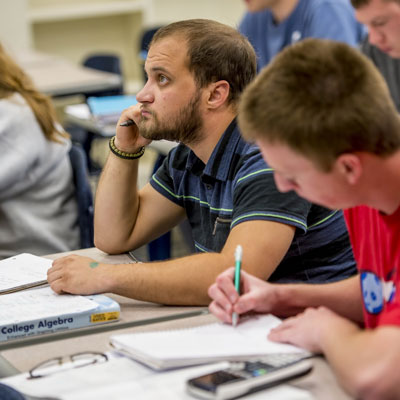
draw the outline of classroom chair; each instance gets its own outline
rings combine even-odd
[[[150,261],[164,260],[171,258],[171,249],[172,243],[171,236],[171,232],[168,232],[157,239],[156,239],[148,244],[148,256]],[[147,56],[149,45],[154,35],[162,26],[155,26],[144,29],[139,41],[139,58],[142,64],[143,78],[145,83],[147,79],[144,66]],[[191,228],[187,220],[178,225],[183,234],[182,236],[186,245],[191,253],[195,252],[194,242],[193,241],[191,232]],[[153,173],[159,168],[165,158],[165,154],[159,153],[153,168]]]
[[[155,261],[169,259],[171,256],[171,234],[172,233],[168,232],[148,244],[148,256],[150,261]],[[138,56],[142,66],[143,81],[146,82],[147,78],[144,68],[144,64],[147,58],[148,48],[153,36],[160,26],[152,27],[143,30],[141,35],[139,39],[139,52]],[[158,155],[153,168],[153,173],[157,170],[162,163],[165,157],[166,156],[160,153]]]
[[[122,95],[124,92],[124,88],[122,78],[123,74],[122,73],[121,62],[119,56],[113,53],[97,53],[88,55],[82,62],[83,66],[101,71],[113,73],[121,76],[121,85],[115,89],[102,90],[88,93],[84,93],[85,97],[99,97],[117,95]],[[79,137],[79,141],[82,145],[86,153],[88,167],[90,174],[97,174],[101,171],[101,167],[95,164],[90,157],[90,152],[93,140],[98,135],[94,132],[85,130],[81,128],[72,127],[74,128],[69,128],[71,134],[77,138]]]
[[[87,56],[82,63],[83,66],[101,71],[113,73],[122,76],[122,72],[120,59],[118,55],[109,53],[100,53]],[[86,95],[87,97],[91,96],[95,96],[97,97],[101,96],[114,95],[120,95],[124,93],[123,84],[118,88],[110,90],[105,90],[92,93]]]
[[[80,240],[81,248],[87,248],[94,247],[94,224],[93,219],[94,215],[92,191],[90,185],[85,152],[79,143],[73,143],[69,155],[73,173],[73,178],[76,190],[76,196],[78,207],[78,220],[80,231]]]
[[[156,32],[162,26],[157,26],[155,27],[151,27],[143,30],[139,41],[139,59],[142,65],[143,82],[144,81],[145,83],[147,79],[146,74],[144,70],[144,64],[147,57],[148,49],[150,43],[153,37]]]

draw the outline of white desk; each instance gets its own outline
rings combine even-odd
[[[104,329],[98,330],[94,329],[90,335],[79,335],[79,329],[69,331],[63,334],[62,341],[54,340],[57,334],[42,335],[30,338],[26,338],[25,342],[21,340],[14,340],[9,342],[7,347],[5,343],[0,344],[0,377],[10,376],[20,372],[27,371],[39,363],[53,357],[88,351],[110,351],[109,338],[111,334],[131,332],[150,331],[185,328],[215,322],[215,316],[204,314],[204,307],[169,307],[157,304],[137,301],[120,296],[110,295],[121,303],[121,322],[102,325]],[[346,400],[351,399],[338,384],[329,366],[323,358],[315,358],[314,363],[314,368],[310,375],[292,381],[294,386],[309,391],[315,399],[334,400]],[[110,256],[96,249],[84,249],[76,251],[51,255],[47,257],[54,259],[70,253],[84,255],[91,257],[101,262],[120,263],[131,261],[128,255]]]
[[[32,79],[39,91],[45,93],[54,97],[84,93],[89,93],[104,90],[115,89],[120,87],[122,80],[119,75],[100,71],[74,64],[71,62],[58,57],[29,50],[23,52],[14,50],[11,54],[17,62]]]
[[[77,353],[87,351],[100,351],[102,352],[111,350],[109,343],[109,338],[111,334],[135,332],[153,331],[171,329],[179,329],[206,324],[216,321],[212,315],[204,315],[179,320],[175,320],[123,330],[124,331],[105,332],[88,337],[72,338],[64,340],[60,347],[60,342],[45,343],[18,349],[3,351],[2,354],[6,361],[11,364],[14,369],[14,374],[18,370],[23,372],[27,371],[39,363],[53,357]],[[312,372],[305,377],[299,378],[290,382],[293,386],[306,390],[311,393],[313,399],[334,400],[347,400],[352,399],[342,389],[338,384],[329,366],[323,358],[316,358],[314,361],[314,368]],[[268,399],[268,392],[265,392],[265,399]]]
[[[211,315],[204,315],[204,308],[196,307],[170,307],[128,299],[120,296],[112,296],[120,302],[123,320],[119,323],[102,325],[104,328],[115,327],[111,330],[93,331],[90,336],[75,335],[68,337],[64,337],[62,341],[43,340],[32,343],[33,337],[25,342],[21,341],[18,346],[6,348],[6,346],[0,347],[1,352],[0,363],[0,377],[10,376],[21,371],[27,371],[39,363],[53,357],[88,351],[110,351],[109,338],[111,334],[132,332],[187,328],[215,322],[215,317]],[[315,358],[314,363],[314,369],[309,375],[292,381],[294,386],[309,391],[315,399],[332,400],[346,400],[351,399],[338,384],[329,366],[323,358]],[[118,263],[131,261],[126,255],[110,256],[96,249],[86,249],[77,251],[48,256],[53,259],[63,255],[71,253],[84,255],[92,257],[101,262],[109,262]],[[117,326],[123,322],[131,322],[131,326],[123,325]],[[198,312],[198,316],[190,316],[194,312]],[[51,339],[51,334],[38,337],[47,337]],[[80,330],[71,330],[70,333],[76,332]],[[17,341],[10,341],[10,345]]]

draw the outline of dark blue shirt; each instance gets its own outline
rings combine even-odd
[[[274,181],[272,169],[265,163],[257,146],[244,142],[234,120],[219,141],[206,165],[187,147],[181,144],[171,151],[160,168],[154,175],[150,182],[153,188],[173,202],[185,209],[192,229],[195,246],[198,252],[220,252],[223,247],[232,228],[241,223],[253,220],[269,220],[290,225],[296,228],[294,239],[286,255],[271,277],[269,281],[290,282],[324,282],[342,279],[353,275],[356,271],[348,235],[342,212],[329,210],[311,203],[297,196],[294,192],[280,193],[277,189]]]

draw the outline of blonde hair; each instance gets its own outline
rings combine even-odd
[[[313,160],[320,169],[329,171],[335,159],[342,153],[361,151],[369,152],[383,157],[392,154],[400,148],[400,118],[394,105],[385,82],[378,70],[361,52],[343,43],[319,39],[307,39],[282,50],[273,61],[248,87],[241,98],[238,121],[244,137],[249,140],[260,139],[281,143]]]
[[[49,97],[37,91],[31,80],[27,75],[5,51],[0,43],[0,98],[5,98],[9,97],[15,93],[19,93],[25,100],[33,112],[37,121],[41,128],[46,138],[51,141],[58,142],[62,142],[62,138],[68,138],[69,136],[61,127],[58,123],[55,110]]]

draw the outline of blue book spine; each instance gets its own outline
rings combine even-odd
[[[50,333],[79,328],[111,322],[118,320],[120,315],[120,307],[118,303],[109,297],[102,295],[87,296],[87,298],[95,302],[99,305],[94,309],[80,313],[63,314],[63,315],[26,321],[15,323],[0,325],[0,342],[12,339],[31,336],[46,333]]]

